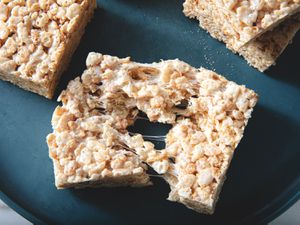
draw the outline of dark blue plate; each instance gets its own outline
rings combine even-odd
[[[74,56],[68,71],[64,74],[57,93],[64,89],[68,81],[81,74],[85,67],[85,59],[90,50],[122,57],[130,55],[135,61],[148,62],[177,58],[187,62],[196,67],[202,66],[224,75],[229,79],[253,89],[260,95],[260,100],[247,127],[244,138],[237,149],[214,215],[210,216],[199,214],[186,208],[182,205],[165,200],[169,191],[168,185],[162,180],[158,178],[153,179],[155,186],[139,189],[130,188],[66,190],[55,190],[52,164],[49,158],[45,137],[51,131],[50,118],[57,103],[25,91],[5,82],[0,82],[0,180],[1,198],[13,208],[35,224],[45,223],[54,224],[145,224],[165,224],[245,224],[266,223],[280,214],[299,198],[300,180],[300,84],[299,60],[300,42],[298,35],[280,59],[277,65],[264,74],[248,66],[244,60],[228,51],[223,44],[216,41],[198,27],[198,23],[185,17],[182,12],[182,1],[168,0],[103,0],[99,2],[102,7],[96,10],[94,18],[88,27],[79,47]],[[165,134],[169,128],[161,125],[150,125],[139,122],[134,128],[145,134]]]

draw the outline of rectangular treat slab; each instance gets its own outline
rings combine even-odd
[[[168,60],[150,64],[132,62],[129,58],[121,58],[95,53],[90,53],[86,61],[87,69],[80,78],[76,78],[61,95],[62,105],[55,110],[52,121],[54,132],[48,136],[48,143],[51,157],[54,163],[56,184],[58,188],[83,185],[118,186],[126,185],[137,186],[143,186],[151,184],[146,173],[146,163],[165,178],[172,188],[168,200],[180,202],[196,211],[206,213],[213,213],[226,173],[235,150],[243,135],[244,130],[253,109],[257,101],[257,96],[254,91],[230,81],[212,71],[203,68],[197,69],[179,60]],[[150,121],[170,124],[173,126],[166,137],[166,148],[162,150],[156,150],[153,143],[144,140],[142,135],[129,133],[126,129],[136,121],[139,110],[144,112]]]
[[[0,78],[13,83],[24,89],[40,94],[48,98],[52,98],[57,84],[63,71],[66,69],[73,53],[78,45],[81,37],[87,24],[91,18],[96,5],[96,0],[64,1],[55,1],[46,0],[42,1],[0,1]]]
[[[273,29],[268,31],[264,33],[260,36],[250,41],[246,44],[237,50],[235,50],[227,44],[226,46],[234,52],[239,54],[245,58],[249,64],[257,69],[262,72],[269,68],[271,66],[275,64],[276,60],[292,40],[292,39],[300,27],[300,14],[298,13],[293,16],[287,19]],[[206,10],[201,10],[197,8],[198,6],[195,1],[191,1],[187,0],[184,4],[184,13],[191,18],[197,18],[200,22],[200,26],[205,29],[210,22],[212,20],[210,11]],[[217,38],[222,41],[222,38]],[[215,37],[214,35],[211,36]]]
[[[184,4],[184,9],[183,11],[185,15],[191,18],[197,18],[200,22],[200,26],[205,29],[215,38],[226,43],[226,46],[234,51],[236,51],[250,41],[277,26],[282,21],[300,11],[300,4],[299,0],[276,1],[254,0],[186,0]]]

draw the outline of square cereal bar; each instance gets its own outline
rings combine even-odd
[[[235,149],[242,137],[245,126],[257,101],[257,96],[255,92],[233,82],[229,81],[213,72],[202,68],[197,69],[179,60],[168,60],[157,63],[147,64],[132,62],[129,57],[121,59],[116,57],[94,53],[90,53],[86,61],[87,69],[80,78],[76,78],[60,96],[63,104],[55,110],[52,121],[54,132],[48,136],[50,155],[54,163],[55,177],[57,187],[81,186],[87,184],[91,185],[110,186],[122,185],[143,186],[150,184],[149,178],[146,173],[147,168],[144,163],[148,164],[170,184],[171,190],[168,200],[180,202],[199,212],[213,213],[224,179]],[[162,150],[156,150],[153,143],[144,140],[142,135],[127,132],[127,127],[135,123],[139,111],[145,112],[149,120],[173,125],[166,137],[166,148]]]
[[[197,18],[200,22],[200,26],[205,29],[215,38],[226,43],[226,46],[234,51],[236,51],[250,41],[261,35],[267,31],[272,29],[278,25],[279,23],[300,10],[300,0],[287,0],[283,1],[279,0],[270,1],[264,0],[186,0],[184,4],[184,9],[183,11],[185,15],[191,18]]]
[[[72,55],[79,43],[81,37],[88,22],[91,18],[96,5],[96,0],[60,0],[56,1],[50,0],[44,0],[40,1],[36,0],[20,1],[0,0],[0,78],[13,83],[24,89],[40,94],[48,98],[52,98],[57,84],[62,73],[67,67]]]

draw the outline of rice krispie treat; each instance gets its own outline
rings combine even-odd
[[[112,149],[116,155],[120,151],[128,154],[132,153],[136,163],[130,163],[136,166],[126,167],[126,175],[131,177],[135,176],[135,172],[139,167],[139,176],[143,176],[142,184],[148,184],[149,180],[145,173],[146,167],[142,162],[148,163],[157,173],[162,174],[172,189],[168,200],[180,202],[197,211],[207,213],[212,213],[233,154],[240,140],[253,108],[257,100],[257,96],[253,91],[229,81],[213,72],[202,68],[197,69],[179,60],[170,60],[149,64],[136,63],[127,58],[122,59],[96,53],[90,53],[87,59],[87,69],[80,79],[76,78],[60,96],[64,106],[58,108],[54,113],[52,121],[54,132],[48,136],[48,143],[50,150],[50,156],[54,162],[56,182],[64,186],[70,186],[68,180],[72,181],[72,186],[91,180],[96,183],[106,185],[105,174],[111,174],[109,184],[120,185],[119,179],[122,174],[113,172],[119,167],[112,166],[113,158],[107,156],[104,167],[97,166],[105,158],[98,162],[94,154],[107,155]],[[137,117],[138,111],[144,112],[150,120],[173,125],[166,138],[166,148],[162,150],[156,150],[152,143],[144,140],[141,134],[132,135],[126,129]],[[96,144],[86,144],[89,139],[93,140]],[[125,163],[117,165],[123,169]],[[72,169],[70,173],[70,164]]]
[[[299,14],[287,19],[287,16],[299,10],[299,1],[223,1],[218,1],[218,5],[229,7],[224,11],[233,10],[234,14],[231,13],[229,17],[223,15],[224,9],[220,11],[220,8],[215,7],[215,1],[205,1],[185,0],[183,13],[188,17],[198,19],[202,28],[206,30],[215,38],[226,43],[227,48],[243,56],[248,62],[252,66],[258,69],[262,72],[274,64],[276,60],[286,47],[300,27]],[[230,18],[234,15],[238,15],[238,23],[233,25]],[[259,6],[259,10],[254,10],[254,5]],[[287,20],[278,25],[283,19]],[[248,41],[240,42],[243,38]],[[252,21],[250,24],[248,20]],[[250,38],[244,38],[245,36]]]
[[[53,159],[55,178],[55,184],[58,189],[71,187],[104,186],[132,186],[137,187],[142,186],[146,186],[151,184],[149,177],[146,173],[147,166],[140,160],[138,156],[128,149],[123,143],[120,137],[126,132],[126,127],[133,123],[133,118],[137,115],[137,110],[132,108],[126,109],[126,96],[121,93],[103,93],[101,89],[102,77],[101,71],[96,68],[86,70],[81,79],[77,78],[70,82],[66,90],[62,92],[59,98],[62,102],[64,106],[58,106],[54,111],[52,120],[53,132],[47,136],[47,141],[49,148],[49,156]]]
[[[295,35],[300,28],[300,14],[298,13],[290,18],[289,18],[284,21],[279,25],[272,30],[265,33],[259,37],[254,40],[249,42],[238,50],[238,54],[244,57],[250,65],[256,68],[262,72],[269,68],[270,66],[275,65],[277,59],[292,40]]]
[[[84,32],[85,27],[92,16],[96,4],[96,0],[39,0],[20,0],[16,1],[6,0],[0,0],[0,78],[15,84],[26,90],[32,91],[48,98],[52,98],[57,84],[62,73],[67,67],[73,53],[79,43],[80,39]]]
[[[300,0],[275,0],[271,1],[267,0],[192,0],[186,0],[184,4],[184,12],[186,16],[199,19],[201,27],[205,28],[214,37],[226,43],[227,47],[235,51],[236,51],[242,46],[259,36],[263,33],[273,28],[282,21],[295,13],[300,11]]]

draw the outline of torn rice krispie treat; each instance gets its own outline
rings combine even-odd
[[[55,112],[52,121],[54,132],[48,136],[48,143],[50,150],[50,157],[54,160],[56,183],[63,187],[70,180],[74,187],[93,177],[96,183],[105,185],[106,181],[102,174],[104,170],[112,173],[110,184],[121,185],[118,181],[120,174],[114,174],[115,167],[111,166],[112,157],[106,157],[105,166],[97,170],[92,169],[99,163],[93,154],[103,154],[112,150],[116,153],[120,151],[134,154],[136,161],[135,165],[145,170],[139,170],[144,177],[144,184],[149,182],[145,173],[146,168],[142,161],[151,166],[157,173],[162,174],[171,187],[170,200],[180,202],[197,211],[207,213],[212,213],[224,180],[230,161],[239,142],[257,99],[257,95],[253,91],[229,81],[213,72],[202,68],[198,70],[179,60],[170,60],[149,64],[136,63],[127,58],[122,59],[97,53],[90,53],[86,62],[88,67],[80,79],[76,78],[61,95],[63,106],[58,108]],[[132,135],[126,129],[137,117],[138,111],[144,112],[150,120],[173,125],[166,138],[166,148],[162,150],[156,150],[153,143],[144,140],[141,134]],[[129,167],[127,175],[134,176],[135,167]],[[86,144],[89,139],[102,144]],[[69,162],[72,166],[71,178],[69,178]],[[82,157],[82,149],[85,149]]]
[[[271,1],[265,0],[192,0],[186,0],[184,4],[184,12],[186,16],[199,19],[201,27],[205,29],[214,37],[226,43],[227,47],[235,51],[236,51],[245,44],[259,36],[265,32],[277,26],[279,23],[295,13],[300,11],[300,0],[275,0]]]
[[[178,201],[199,212],[206,213],[213,213],[225,176],[234,152],[243,135],[244,130],[253,109],[257,101],[257,96],[253,91],[229,81],[213,72],[202,68],[196,69],[178,60],[170,60],[151,64],[135,64],[133,69],[133,63],[122,65],[117,72],[119,79],[123,79],[126,83],[117,82],[128,97],[136,99],[138,109],[146,113],[150,121],[155,121],[173,124],[173,127],[166,136],[166,149],[159,151],[155,150],[153,144],[144,141],[141,135],[136,135],[132,137],[124,136],[126,145],[139,155],[141,159],[151,166],[157,172],[163,176],[171,186],[171,192],[168,199],[172,201]],[[124,79],[128,71],[136,71],[132,79],[128,78]]]
[[[71,57],[77,46],[88,22],[91,18],[96,5],[96,0],[60,0],[56,1],[50,0],[31,0],[27,1],[23,0],[16,1],[6,0],[0,1],[0,79],[12,82],[22,88],[42,95],[48,98],[52,98],[57,84],[62,73],[66,69]]]
[[[198,19],[202,28],[206,30],[215,38],[226,43],[227,48],[242,55],[248,62],[252,66],[256,68],[262,72],[267,69],[272,65],[274,65],[276,60],[290,42],[300,27],[299,14],[293,16],[288,18],[286,16],[281,19],[280,15],[290,15],[299,10],[299,1],[223,1],[218,1],[218,5],[226,5],[238,15],[240,19],[237,26],[232,24],[230,19],[232,15],[228,17],[223,15],[219,8],[215,7],[214,1],[205,1],[185,0],[183,13],[188,17]],[[249,31],[251,35],[258,32],[254,37],[250,35],[251,39],[245,39],[249,41],[242,42],[239,40],[248,35]],[[253,11],[254,5],[259,6],[259,10]],[[247,23],[248,20],[255,21],[251,23]],[[271,24],[270,27],[263,24]],[[273,19],[275,17],[280,20]],[[285,19],[285,21],[278,23]],[[295,8],[296,10],[291,10]]]
[[[126,127],[133,123],[133,119],[137,113],[136,109],[127,109],[124,103],[128,102],[122,93],[103,93],[101,89],[102,77],[101,71],[92,71],[86,70],[81,79],[77,78],[69,83],[68,88],[62,92],[59,98],[62,102],[64,106],[58,106],[54,111],[52,120],[53,132],[47,136],[47,141],[49,148],[49,156],[53,159],[55,178],[55,184],[58,189],[72,187],[81,188],[79,187],[116,186],[146,186],[151,184],[149,177],[146,173],[147,166],[140,159],[137,155],[127,149],[120,138],[126,131]],[[106,113],[104,113],[104,106]]]

